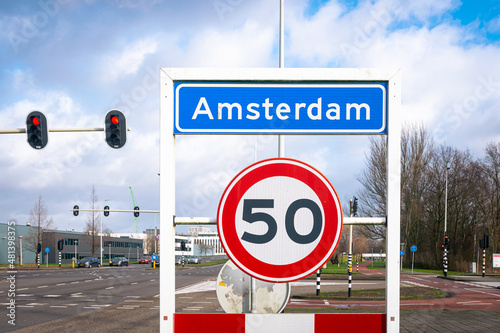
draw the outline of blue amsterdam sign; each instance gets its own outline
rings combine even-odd
[[[386,83],[256,83],[241,83],[177,82],[173,85],[175,90],[174,103],[174,133],[179,134],[237,133],[244,134],[258,133],[279,134],[381,134],[387,133],[386,114]]]

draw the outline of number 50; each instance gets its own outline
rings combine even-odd
[[[315,202],[309,199],[298,199],[291,204],[288,208],[285,215],[285,225],[286,231],[291,240],[299,244],[308,244],[316,240],[319,236],[321,232],[323,222],[321,210]],[[263,244],[271,241],[276,235],[278,227],[276,220],[269,214],[262,212],[254,212],[253,208],[274,208],[274,199],[244,199],[242,219],[248,223],[263,222],[267,224],[269,230],[264,234],[260,235],[244,232],[241,239],[251,243],[259,244]],[[305,208],[310,210],[313,216],[313,226],[309,234],[302,235],[297,232],[295,226],[295,214],[300,208]]]

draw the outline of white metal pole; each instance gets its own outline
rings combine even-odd
[[[160,230],[161,228],[160,240],[161,246],[166,250],[162,252],[162,260],[165,264],[161,266],[160,279],[160,332],[174,333],[175,293],[175,266],[168,263],[174,263],[175,259],[175,227],[174,223],[175,213],[175,144],[173,108],[174,106],[171,99],[174,94],[173,79],[169,78],[165,72],[161,72],[161,87],[160,142]]]
[[[401,71],[398,70],[391,78],[388,82],[388,116],[387,126],[388,130],[387,141],[388,145],[387,168],[387,226],[386,233],[387,247],[386,276],[386,324],[387,332],[399,332],[400,324],[400,283],[399,260],[401,260],[399,255],[400,239],[400,194],[401,172],[400,168],[401,148],[401,122],[400,118],[401,98]]]
[[[279,43],[279,68],[284,68],[284,0],[280,0],[280,18],[279,23],[280,21]],[[278,157],[285,157],[285,140],[284,135],[279,135],[278,138]]]

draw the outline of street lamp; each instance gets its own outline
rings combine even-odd
[[[22,240],[23,236],[19,236],[20,244],[20,266],[24,265],[23,264],[23,255],[22,244]]]
[[[447,164],[446,168],[445,179],[445,206],[444,227],[444,237],[446,240],[447,236],[447,198],[448,178],[448,171],[451,167]],[[447,248],[446,243],[443,247],[443,272],[445,277],[447,277],[448,263],[447,252]]]

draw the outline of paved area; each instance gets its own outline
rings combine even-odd
[[[479,311],[471,310],[463,311],[441,310],[405,310],[401,312],[401,319],[400,332],[423,332],[427,333],[432,332],[451,332],[456,333],[469,332],[480,333],[478,332],[496,333],[500,332],[500,312],[496,311]]]
[[[91,333],[109,331],[129,331],[133,329],[138,332],[159,332],[159,299],[156,294],[143,297],[135,300],[132,307],[130,301],[126,304],[117,304],[109,307],[38,325],[16,331],[22,333],[83,332]],[[484,332],[491,333],[500,332],[500,311],[477,311],[473,310],[465,311],[439,310],[401,310],[400,332],[442,332],[451,332],[456,333],[469,332],[480,333]],[[209,298],[214,296],[212,291],[201,292],[196,298]],[[125,305],[131,307],[126,314],[123,309]],[[179,309],[186,304],[179,299]],[[186,294],[180,294],[176,297],[181,297]],[[200,311],[190,311],[195,314]],[[184,308],[184,313],[189,311]],[[219,309],[214,308],[215,312]]]

